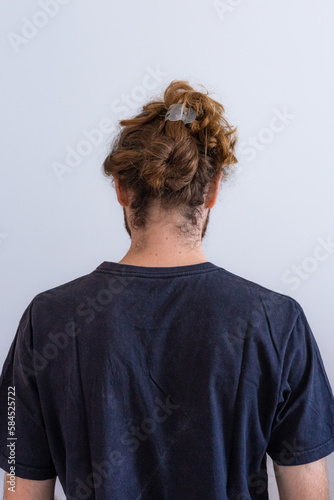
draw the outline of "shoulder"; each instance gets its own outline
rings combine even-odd
[[[83,290],[89,290],[90,284],[94,280],[93,273],[91,272],[64,283],[55,286],[37,293],[32,299],[29,305],[31,306],[33,312],[39,312],[47,307],[49,309],[53,307],[57,309],[62,306],[66,306],[71,307]]]
[[[297,315],[301,311],[301,307],[298,301],[289,295],[268,288],[257,282],[252,281],[229,271],[221,267],[217,266],[219,278],[228,285],[229,290],[239,294],[245,299],[247,298],[265,304],[270,304],[296,310]]]

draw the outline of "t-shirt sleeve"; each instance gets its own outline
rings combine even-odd
[[[57,476],[49,447],[39,396],[37,380],[33,360],[34,341],[32,327],[32,319],[33,299],[25,310],[20,320],[18,327],[2,369],[0,381],[0,467],[6,471],[22,478],[36,480],[45,480]]]
[[[317,343],[301,306],[299,313],[286,345],[277,405],[267,449],[268,455],[279,465],[300,465],[316,461],[328,455],[334,451],[334,397]]]

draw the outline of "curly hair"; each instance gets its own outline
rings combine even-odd
[[[187,222],[196,227],[198,223],[197,216],[200,212],[198,208],[203,204],[211,182],[223,171],[222,181],[226,179],[231,170],[230,166],[237,162],[234,152],[237,139],[237,129],[232,127],[226,120],[224,107],[218,102],[209,97],[207,88],[205,93],[194,90],[187,81],[174,80],[167,86],[162,98],[148,102],[137,116],[119,121],[122,128],[112,142],[110,154],[105,158],[102,167],[104,176],[116,176],[121,187],[128,191],[132,192],[134,196],[130,205],[131,211],[131,222],[134,228],[145,228],[149,212],[149,207],[155,202],[159,202],[161,207],[168,211],[177,207]],[[193,122],[186,124],[182,121],[165,121],[165,117],[170,105],[180,103],[192,108],[196,111],[196,118]]]

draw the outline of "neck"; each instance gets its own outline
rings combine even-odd
[[[205,262],[208,262],[204,255],[202,258],[194,256],[193,257],[187,256],[174,258],[162,259],[157,255],[153,258],[148,256],[143,256],[134,258],[127,255],[118,263],[123,264],[147,267],[175,267],[180,266],[193,265]]]
[[[149,267],[169,267],[189,265],[208,262],[203,252],[201,240],[196,241],[191,244],[182,244],[174,238],[161,232],[153,237],[147,237],[144,241],[137,238],[133,238],[130,248],[124,257],[119,263],[133,265]]]
[[[131,239],[131,246],[127,253],[119,263],[133,265],[148,267],[171,267],[198,264],[207,261],[202,248],[202,241],[206,233],[209,217],[210,210],[206,211],[204,224],[200,230],[195,230],[181,234],[180,228],[183,222],[180,218],[175,218],[170,220],[166,217],[159,216],[158,221],[152,224],[149,229],[141,230],[135,230],[129,226],[128,219],[127,210],[123,209],[125,227]]]

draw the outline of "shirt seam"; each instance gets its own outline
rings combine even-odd
[[[276,413],[277,409],[277,405],[283,381],[283,374],[285,363],[285,359],[286,357],[288,344],[296,325],[298,318],[300,317],[301,311],[299,311],[293,323],[289,334],[286,343],[283,356],[283,361],[281,364],[279,379],[280,380],[279,385],[279,387],[276,395],[275,404],[275,411],[273,420],[274,420]],[[271,434],[274,428],[275,430],[275,425],[274,424],[271,428]]]
[[[133,271],[124,270],[115,271],[103,268],[104,269],[97,269],[92,272],[98,273],[109,274],[126,277],[129,276],[136,277],[159,278],[165,278],[178,277],[199,274],[207,273],[208,272],[218,271],[221,269],[214,269],[214,268],[188,271],[184,271],[167,273],[147,273],[140,271],[139,272]]]
[[[287,451],[283,452],[286,454],[290,454],[291,456],[295,456],[316,451],[320,448],[324,447],[325,446],[329,443],[334,440],[334,436],[328,440],[324,443],[310,449],[299,451],[293,451],[295,452]],[[280,451],[276,451],[269,449],[267,449],[267,453],[274,455],[280,454],[282,452]]]
[[[54,466],[48,467],[47,468],[35,467],[28,466],[15,462],[15,468],[18,468],[25,469],[27,473],[28,472],[30,471],[35,472],[49,473],[54,472],[56,473],[56,470]],[[2,458],[6,460],[7,461],[10,459],[0,451],[0,458]]]

